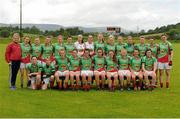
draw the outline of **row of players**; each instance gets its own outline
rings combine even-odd
[[[162,42],[158,44],[155,44],[153,39],[150,39],[150,44],[145,44],[145,39],[142,35],[140,38],[140,43],[136,44],[133,43],[133,40],[131,36],[128,36],[127,40],[127,44],[123,42],[123,37],[119,36],[117,41],[119,42],[115,43],[115,39],[114,36],[110,35],[106,43],[103,36],[103,34],[99,34],[97,38],[98,40],[95,42],[93,42],[93,36],[89,34],[87,42],[83,43],[83,37],[82,35],[78,35],[78,37],[77,42],[73,43],[72,41],[72,37],[68,37],[67,39],[67,43],[65,45],[63,42],[63,38],[60,34],[57,39],[58,43],[52,44],[51,41],[51,37],[46,37],[45,42],[44,44],[40,44],[40,42],[39,38],[36,38],[33,45],[30,43],[30,39],[27,35],[24,39],[24,43],[20,43],[21,53],[21,62],[20,66],[21,76],[21,87],[23,87],[24,71],[25,70],[27,70],[27,66],[30,62],[30,57],[35,56],[38,60],[42,62],[44,65],[47,59],[51,61],[51,62],[55,60],[57,61],[58,57],[60,57],[60,51],[62,50],[65,52],[66,56],[69,60],[68,61],[73,57],[74,52],[76,52],[77,57],[84,57],[87,51],[88,52],[91,59],[94,59],[98,54],[98,49],[102,50],[103,57],[105,57],[105,60],[107,66],[105,71],[106,73],[105,73],[107,77],[115,75],[112,73],[107,73],[106,70],[108,70],[109,69],[108,64],[108,60],[106,61],[109,57],[113,54],[113,59],[117,60],[114,65],[118,64],[118,58],[116,58],[122,56],[121,51],[124,51],[128,58],[133,57],[129,59],[134,59],[135,51],[138,51],[138,55],[140,59],[143,59],[147,50],[150,50],[154,60],[155,59],[157,58],[158,62],[156,66],[158,66],[160,77],[159,75],[161,88],[163,85],[162,76],[163,70],[166,70],[167,79],[166,82],[166,87],[169,87],[170,73],[170,71],[172,63],[173,49],[171,43],[167,41],[167,37],[165,34],[161,36]],[[9,51],[7,46],[6,55],[6,61],[10,63],[8,56]],[[142,79],[142,73],[140,73],[140,79]],[[124,72],[122,73],[127,74],[126,70],[125,73]],[[152,62],[151,59],[149,62],[153,63]],[[133,66],[137,68],[139,67],[137,66]],[[139,76],[139,73],[135,73],[136,75],[138,74]],[[67,62],[65,65],[69,64]],[[155,67],[152,69],[156,69]],[[110,70],[114,70],[116,69],[112,69]],[[27,78],[28,76],[26,72]],[[72,67],[71,64],[70,67]],[[156,73],[157,75],[157,70]],[[72,74],[74,73],[69,73]]]
[[[151,49],[146,50],[146,55],[142,59],[139,55],[139,50],[135,49],[133,53],[135,55],[132,57],[128,56],[125,48],[120,51],[120,55],[116,56],[115,55],[114,51],[110,50],[106,58],[103,54],[103,49],[98,47],[97,51],[97,55],[90,57],[90,51],[87,49],[85,49],[83,56],[79,57],[76,49],[73,50],[72,55],[68,58],[64,49],[59,50],[59,56],[56,56],[53,62],[49,59],[46,60],[46,63],[42,63],[41,61],[38,61],[36,56],[31,57],[33,62],[27,65],[29,80],[30,78],[32,89],[40,88],[38,87],[42,85],[42,89],[47,89],[49,82],[52,89],[54,86],[54,81],[56,80],[59,89],[63,89],[61,88],[67,89],[69,85],[68,83],[70,78],[70,87],[73,89],[79,89],[81,83],[84,90],[89,90],[91,86],[92,79],[93,75],[95,77],[96,87],[98,89],[104,89],[105,81],[107,78],[108,86],[110,91],[114,91],[116,83],[119,78],[120,82],[120,90],[122,91],[126,86],[129,91],[131,82],[133,82],[134,90],[141,90],[143,84],[147,88],[151,90],[155,87],[156,77],[157,62],[156,58],[152,56],[152,52]],[[124,85],[124,81],[125,77],[127,81],[127,85]],[[150,83],[148,77],[152,78]],[[137,79],[139,80],[137,86]],[[82,78],[82,82],[81,82],[80,77]],[[144,80],[142,79],[144,75]],[[75,85],[74,83],[75,80]]]

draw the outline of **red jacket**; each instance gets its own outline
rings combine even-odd
[[[21,48],[19,43],[12,42],[7,46],[5,54],[5,58],[8,63],[12,61],[12,60],[16,61],[21,60]]]

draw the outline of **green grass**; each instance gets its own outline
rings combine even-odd
[[[23,89],[20,88],[20,80],[18,74],[17,83],[17,90],[13,91],[9,90],[8,75],[8,66],[4,59],[4,54],[5,50],[8,40],[1,40],[0,43],[0,105],[0,117],[180,117],[180,113],[179,109],[180,105],[180,61],[179,63],[180,55],[178,54],[180,51],[180,43],[173,43],[174,49],[174,57],[173,68],[171,74],[171,78],[170,89],[168,90],[165,88],[160,89],[159,87],[152,92],[144,91],[134,93],[133,91],[125,91],[121,93],[117,91],[113,93],[106,91],[99,91],[91,90],[90,92],[86,92],[80,91],[76,92],[68,91],[66,92],[54,90],[40,91],[41,90],[34,91],[25,88]]]

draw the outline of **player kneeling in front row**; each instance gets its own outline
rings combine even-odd
[[[81,66],[81,74],[82,78],[83,88],[85,91],[89,91],[91,86],[92,78],[93,74],[92,67],[92,60],[90,56],[90,51],[87,49],[85,49],[83,56],[80,61],[81,63],[80,62]]]
[[[98,48],[97,51],[97,56],[96,54],[93,58],[94,68],[94,74],[96,82],[96,86],[97,90],[104,89],[105,79],[105,74],[106,76],[105,69],[105,57],[103,55],[103,49],[102,48]]]
[[[50,88],[53,88],[54,80],[55,67],[53,63],[52,64],[50,59],[46,59],[46,63],[44,65],[43,63],[42,70],[42,80],[43,78],[42,83],[42,90],[46,90],[48,88],[49,82],[50,84]]]
[[[137,86],[139,91],[140,89],[141,91],[143,76],[142,70],[141,66],[142,68],[141,64],[142,66],[142,61],[139,55],[139,50],[135,49],[134,51],[134,55],[131,59],[130,62],[130,66],[132,78],[134,87],[134,91],[136,91],[137,90]],[[138,86],[136,84],[138,81]]]
[[[145,81],[145,85],[147,89],[148,87],[150,91],[151,90],[155,87],[156,78],[156,74],[157,60],[156,58],[152,56],[152,52],[151,49],[148,49],[146,52],[146,56],[143,57],[142,62],[142,67],[144,75]],[[152,78],[151,85],[150,84],[149,80],[147,79],[150,77]]]
[[[115,91],[115,82],[116,82],[118,78],[117,67],[116,60],[115,56],[114,51],[110,50],[108,56],[106,56],[106,68],[107,66],[106,70],[106,74],[108,82],[108,86],[110,91]]]
[[[31,86],[33,90],[38,89],[40,88],[41,84],[41,67],[42,69],[41,64],[40,65],[37,61],[37,57],[33,56],[32,55],[31,61],[32,62],[27,65],[28,73],[29,80],[31,80]]]
[[[127,88],[127,90],[130,90],[130,85],[131,73],[129,69],[130,59],[129,55],[128,57],[127,55],[127,51],[124,49],[123,49],[119,52],[121,52],[121,54],[117,56],[117,62],[119,66],[119,70],[118,73],[120,81],[120,90],[123,91],[126,86]],[[128,85],[125,85],[124,79],[126,76],[127,82],[126,84]]]
[[[58,71],[56,71],[55,76],[56,82],[57,80],[58,88],[61,89],[62,89],[62,87],[65,89],[69,88],[68,87],[69,74],[68,65],[68,58],[66,56],[65,50],[63,49],[59,51],[59,54],[61,54],[55,57],[56,61],[56,63]],[[64,85],[63,82],[63,78],[65,78],[64,81]]]

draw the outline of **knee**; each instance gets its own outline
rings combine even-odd
[[[56,78],[60,76],[59,75],[56,71],[55,76]]]

